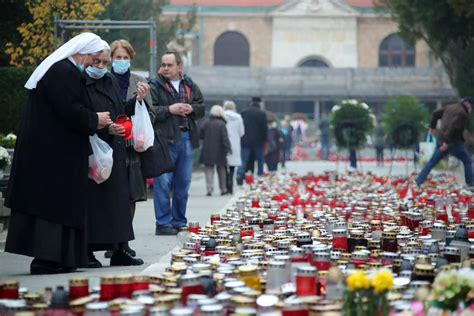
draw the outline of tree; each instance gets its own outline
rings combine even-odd
[[[401,34],[404,38],[412,42],[422,38],[441,61],[450,79],[451,83],[457,90],[460,95],[474,95],[474,1],[469,0],[379,0],[391,9],[394,16],[398,21]]]
[[[1,3],[2,10],[0,12],[0,21],[2,21],[2,26],[0,29],[0,66],[8,66],[10,63],[10,57],[5,52],[5,45],[9,42],[16,44],[21,40],[21,36],[17,31],[17,27],[23,22],[31,20],[31,16],[25,6],[24,0],[2,0]]]
[[[398,96],[398,97],[391,99],[384,104],[384,111],[382,115],[381,121],[383,129],[391,138],[393,144],[398,148],[409,148],[419,142],[419,136],[423,134],[427,127],[428,123],[429,115],[427,110],[421,102],[416,97],[408,96]]]
[[[152,15],[157,23],[157,37],[155,40],[157,47],[158,58],[164,52],[171,41],[181,40],[176,34],[180,32],[187,32],[191,30],[195,24],[195,10],[182,17],[178,15],[174,18],[168,19],[163,18],[161,14],[162,12],[161,7],[165,5],[169,4],[169,0],[113,0],[104,12],[100,15],[100,19],[120,20],[148,20]],[[149,34],[147,30],[124,30],[112,30],[106,33],[100,33],[100,36],[110,43],[111,42],[118,39],[126,39],[131,43],[137,53],[132,65],[136,68],[148,69],[149,55]]]
[[[54,47],[54,17],[56,16],[60,19],[88,20],[93,19],[104,10],[111,0],[24,0],[25,5],[31,15],[31,22],[23,22],[17,29],[21,36],[21,42],[17,45],[11,42],[7,43],[5,47],[5,53],[10,56],[10,64],[19,67],[26,65],[36,65],[53,51]]]

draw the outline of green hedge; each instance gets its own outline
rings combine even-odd
[[[23,87],[34,69],[27,67],[22,68],[6,67],[0,67],[0,92],[0,133],[6,134],[10,132],[17,134],[21,112],[23,107],[26,103],[28,94],[28,90]]]

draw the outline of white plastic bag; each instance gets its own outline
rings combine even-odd
[[[132,134],[133,132],[134,145],[134,149],[138,152],[143,152],[153,145],[154,141],[154,132],[153,128],[146,106],[143,102],[136,101],[135,108],[135,114],[131,117],[133,125]]]
[[[89,137],[90,143],[92,148],[93,154],[89,155],[89,164],[88,177],[94,181],[99,184],[105,181],[110,177],[113,165],[113,149],[109,145],[109,144],[102,140],[95,134]]]
[[[426,141],[424,142],[420,142],[420,162],[423,164],[429,161],[435,151],[436,147],[436,137],[432,135],[428,132],[426,137]]]

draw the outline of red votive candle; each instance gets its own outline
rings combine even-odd
[[[317,279],[316,274],[317,272],[315,267],[309,266],[302,266],[297,268],[296,283],[296,296],[311,296],[317,294]]]

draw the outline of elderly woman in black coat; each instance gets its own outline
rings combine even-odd
[[[100,267],[101,263],[95,258],[92,252],[114,248],[110,263],[111,266],[126,265],[142,265],[144,260],[133,258],[126,250],[126,243],[134,238],[131,215],[129,205],[130,188],[128,184],[127,167],[127,151],[126,146],[133,146],[133,144],[126,144],[123,138],[125,131],[121,125],[113,123],[97,135],[113,148],[113,166],[110,178],[100,185],[89,179],[88,231],[89,251],[89,268]],[[148,84],[141,84],[137,86],[137,96],[124,102],[117,81],[107,70],[107,66],[110,62],[110,52],[109,48],[95,58],[92,65],[86,69],[87,76],[86,83],[87,95],[94,110],[102,109],[109,111],[111,119],[115,121],[119,115],[124,114],[130,116],[134,114],[135,100],[142,101],[149,90]]]
[[[219,184],[221,191],[221,195],[227,194],[226,177],[227,154],[231,152],[231,148],[226,127],[226,122],[224,118],[224,111],[222,107],[218,105],[214,105],[210,111],[210,117],[203,125],[200,130],[200,138],[203,140],[200,159],[200,163],[204,164],[205,168],[207,196],[211,196],[214,188],[214,168],[217,169]]]

